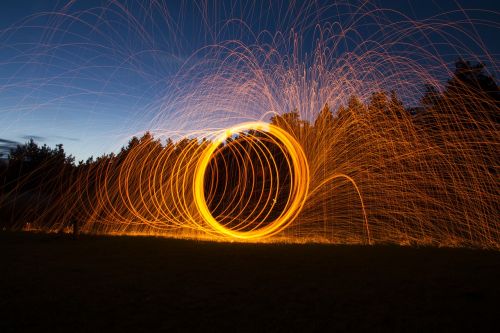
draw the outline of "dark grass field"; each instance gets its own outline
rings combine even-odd
[[[0,332],[163,331],[293,331],[414,331],[419,332],[468,331],[473,332],[500,331],[500,252],[462,249],[412,248],[389,246],[259,245],[201,242],[141,237],[82,237],[77,242],[65,237],[3,232],[0,236]]]

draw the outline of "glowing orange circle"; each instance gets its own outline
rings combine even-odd
[[[210,144],[203,152],[197,164],[193,184],[194,200],[198,211],[205,222],[217,232],[223,235],[241,239],[257,239],[271,236],[281,231],[289,225],[297,216],[304,204],[307,196],[309,185],[309,168],[306,157],[299,143],[288,133],[284,130],[276,126],[262,122],[249,122],[237,125],[225,131]],[[204,190],[204,180],[206,171],[212,156],[219,146],[226,140],[233,135],[249,130],[253,130],[266,132],[272,135],[281,142],[290,156],[291,164],[293,168],[291,179],[291,188],[289,196],[289,203],[288,208],[276,219],[264,227],[255,230],[245,231],[238,231],[227,228],[221,224],[214,218],[209,209],[206,200]]]

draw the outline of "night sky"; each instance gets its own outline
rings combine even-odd
[[[63,143],[66,151],[81,159],[117,150],[132,136],[149,129],[160,102],[169,92],[167,88],[170,80],[193,53],[207,45],[230,39],[237,39],[250,43],[254,42],[250,31],[257,33],[266,30],[273,34],[278,31],[289,32],[292,27],[304,33],[302,53],[311,52],[314,44],[314,25],[347,21],[362,4],[338,6],[316,1],[304,6],[299,0],[294,7],[283,1],[270,4],[227,1],[200,3],[169,1],[167,6],[159,6],[147,1],[75,1],[11,0],[3,0],[0,6],[0,139],[1,152],[5,153],[8,148],[32,138],[38,142],[53,145]],[[463,41],[477,57],[491,67],[496,66],[500,50],[496,27],[500,2],[495,0],[451,1],[380,1],[366,8],[386,9],[383,13],[372,14],[382,23],[407,20],[420,21],[431,19],[437,15],[453,22],[460,20],[479,22],[483,24],[463,24],[466,33],[483,44],[479,46],[465,39]],[[429,36],[442,57],[452,64],[457,55],[433,36]],[[372,39],[370,26],[361,22],[358,33]],[[180,125],[172,118],[168,126],[173,130]],[[227,22],[236,18],[237,24]]]

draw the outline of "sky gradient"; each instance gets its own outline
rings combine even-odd
[[[54,1],[4,0],[0,7],[0,153],[6,153],[9,148],[30,139],[53,146],[61,142],[68,153],[73,154],[78,160],[118,150],[133,135],[138,135],[154,126],[155,115],[160,112],[162,100],[169,94],[168,88],[172,78],[194,53],[206,46],[229,39],[252,43],[254,39],[249,30],[256,34],[265,30],[273,34],[279,31],[288,33],[292,27],[299,27],[304,36],[302,52],[311,52],[314,44],[314,26],[343,20],[352,13],[338,11],[359,8],[363,3],[351,6],[329,6],[324,10],[321,2],[292,6],[280,2],[276,5],[228,1],[208,2],[173,2],[166,6],[140,1]],[[385,9],[384,19],[398,21],[408,18],[419,22],[447,12],[450,22],[467,19],[487,21],[495,19],[500,6],[498,1],[403,1],[378,1],[375,7]],[[487,51],[486,63],[493,61],[496,66],[500,49],[495,26],[464,24],[465,33],[480,37],[481,47],[470,43],[470,49],[481,59],[483,50]],[[458,56],[436,40],[434,44],[440,54],[451,63]],[[370,26],[360,24],[359,34],[370,36]],[[173,130],[179,125],[174,116],[166,126]],[[238,21],[236,28],[226,28],[231,20]]]

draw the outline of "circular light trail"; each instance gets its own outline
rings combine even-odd
[[[263,122],[250,122],[237,125],[225,131],[214,140],[202,153],[196,167],[193,185],[194,200],[197,208],[203,220],[217,232],[224,235],[240,239],[255,239],[269,237],[281,231],[289,225],[296,217],[302,208],[306,200],[309,187],[309,168],[306,157],[299,143],[288,133],[279,127]],[[221,224],[212,214],[207,204],[204,189],[206,171],[213,156],[216,151],[227,139],[236,134],[242,133],[246,131],[255,131],[265,133],[273,136],[284,147],[290,158],[289,165],[291,173],[291,186],[288,199],[288,203],[283,212],[272,222],[261,228],[244,231],[235,230]]]

